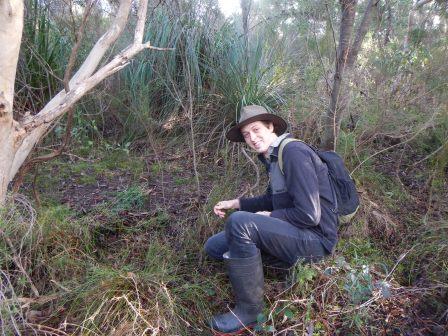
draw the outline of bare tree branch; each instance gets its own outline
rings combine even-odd
[[[97,42],[90,52],[86,59],[71,80],[70,85],[80,82],[89,77],[94,71],[111,45],[116,41],[123,31],[126,25],[131,5],[131,0],[121,0],[117,14],[114,21],[108,30]],[[140,2],[140,6],[144,6],[146,11],[146,8],[147,0]]]
[[[414,6],[415,9],[421,8],[423,6],[433,1],[434,0],[418,0]]]
[[[102,67],[89,77],[86,76],[88,72],[93,71],[99,61],[91,55],[102,56],[110,46],[118,37],[120,32],[124,29],[123,20],[127,17],[127,13],[120,13],[116,18],[116,22],[111,27],[100,39],[92,50],[84,63],[69,83],[70,92],[61,91],[36,115],[31,118],[22,121],[22,126],[29,135],[28,141],[24,140],[22,145],[24,152],[29,151],[38,139],[42,136],[53,121],[65,113],[82,97],[105,78],[115,73],[120,70],[128,64],[130,59],[144,49],[167,50],[173,50],[166,48],[159,48],[151,46],[149,42],[141,45],[141,40],[143,37],[143,27],[146,16],[147,1],[142,1],[139,10],[137,26],[140,31],[135,33],[137,43],[130,45],[117,55],[107,64]],[[11,174],[15,174],[14,170],[22,164],[20,156],[16,155],[17,161],[15,160]],[[125,6],[121,4],[119,11],[129,10],[130,6]],[[84,65],[90,60],[92,60],[90,65]],[[129,4],[131,0],[125,0]]]
[[[367,32],[369,27],[372,9],[373,7],[377,6],[379,0],[369,0],[367,5],[362,19],[358,27],[356,35],[348,56],[347,63],[347,67],[350,68],[353,66],[361,49],[361,45]]]

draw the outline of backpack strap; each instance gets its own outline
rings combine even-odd
[[[282,140],[279,146],[278,157],[278,162],[281,173],[284,175],[283,166],[283,150],[285,146],[289,143],[294,141],[306,143],[301,140],[293,138],[287,138],[283,140]]]
[[[319,154],[319,150],[315,147],[299,139],[291,138],[287,138],[283,140],[282,141],[279,146],[278,157],[278,162],[281,173],[284,175],[283,166],[283,150],[285,146],[289,143],[294,141],[301,142],[305,144],[309,147],[317,154],[324,164],[327,164],[322,159]],[[329,177],[332,195],[336,203],[336,208],[335,206],[334,208],[332,203],[327,201],[330,207],[330,209],[333,213],[338,214],[337,198],[335,188],[330,174],[329,172]]]

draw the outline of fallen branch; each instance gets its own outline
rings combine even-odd
[[[431,116],[431,117],[423,126],[423,127],[416,132],[413,136],[402,142],[393,145],[383,149],[371,155],[365,159],[360,163],[351,171],[351,175],[357,170],[366,162],[376,156],[391,149],[404,144],[408,143],[413,140],[420,134],[428,128],[433,126],[433,121],[437,114],[437,112]]]

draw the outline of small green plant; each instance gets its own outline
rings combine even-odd
[[[155,216],[150,218],[144,222],[143,226],[148,229],[153,229],[166,227],[169,223],[171,218],[169,214],[164,210],[159,210]]]
[[[271,333],[276,331],[275,327],[271,320],[269,320],[266,314],[262,313],[260,313],[257,317],[257,323],[254,329],[256,331],[260,331],[271,332]]]
[[[159,225],[164,226],[169,223],[170,217],[170,215],[165,211],[163,210],[159,212],[158,213],[156,217],[156,221]]]
[[[343,288],[346,292],[348,296],[350,301],[354,304],[359,304],[366,301],[367,299],[371,297],[373,288],[373,281],[372,276],[370,273],[370,269],[368,265],[362,265],[361,270],[357,270],[353,269],[347,274]]]
[[[288,304],[283,304],[270,311],[261,313],[257,317],[257,324],[255,327],[255,331],[262,331],[270,333],[273,333],[277,331],[277,326],[283,324],[288,321],[291,321],[295,319],[297,315],[296,308],[294,305]]]
[[[366,326],[367,325],[368,325],[369,318],[364,311],[359,311],[352,314],[348,314],[345,318],[342,324],[347,331],[347,333],[349,329],[353,332],[346,334],[352,336],[359,335],[360,330],[365,330]]]
[[[156,162],[156,163],[151,164],[151,167],[150,168],[152,173],[155,174],[159,174],[163,169],[163,164],[161,163]]]
[[[187,185],[191,182],[189,178],[178,177],[177,176],[174,180],[175,185],[179,186],[183,185]]]
[[[145,193],[139,186],[133,186],[123,191],[118,192],[113,208],[114,212],[128,211],[132,209],[140,209],[143,207],[145,200]]]
[[[292,271],[291,270],[290,280],[297,290],[299,292],[304,296],[308,293],[311,288],[312,290],[312,284],[314,280],[318,273],[314,267],[310,264],[306,263],[298,262],[294,267]]]
[[[345,263],[346,259],[349,263],[358,264],[367,264],[376,263],[380,261],[380,260],[384,261],[384,257],[379,249],[373,243],[370,239],[366,238],[361,239],[359,238],[351,237],[347,239],[341,239],[338,244],[338,250],[343,257]],[[354,223],[351,225],[355,225],[358,223]]]

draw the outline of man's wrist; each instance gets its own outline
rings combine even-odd
[[[236,209],[240,209],[240,201],[239,199],[235,199],[234,202],[233,208]]]

